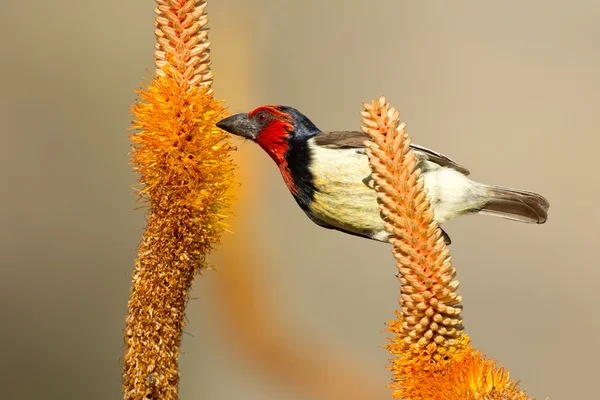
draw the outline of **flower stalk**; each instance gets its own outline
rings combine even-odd
[[[456,272],[438,226],[433,219],[433,213],[408,136],[405,123],[399,124],[399,113],[382,98],[364,105],[362,128],[371,138],[367,143],[367,151],[386,229],[393,234],[390,240],[399,273],[401,307],[396,321],[391,321],[388,330],[395,334],[387,348],[393,356],[390,368],[393,374],[392,390],[394,398],[455,400],[464,399],[527,399],[527,397],[509,377],[508,373],[501,367],[497,369],[495,361],[487,359],[471,346],[469,338],[464,332],[460,303],[462,299],[456,291],[459,285],[455,278]]]
[[[184,323],[185,308],[194,277],[206,267],[206,256],[218,241],[223,230],[229,202],[226,193],[233,179],[233,165],[229,156],[233,148],[227,141],[226,134],[214,126],[226,114],[224,108],[213,98],[208,39],[207,18],[204,12],[206,1],[157,0],[155,27],[157,39],[155,56],[156,76],[148,86],[138,91],[139,97],[132,109],[135,119],[131,125],[138,131],[132,135],[132,163],[140,184],[139,199],[148,205],[146,228],[139,246],[134,270],[126,320],[123,383],[124,399],[177,399],[179,378],[178,357]]]

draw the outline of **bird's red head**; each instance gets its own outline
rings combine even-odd
[[[233,115],[218,122],[216,126],[232,134],[254,141],[264,149],[277,164],[289,189],[294,193],[298,191],[297,184],[291,175],[303,175],[294,173],[302,167],[298,160],[302,153],[302,159],[306,158],[306,141],[318,133],[318,128],[305,116],[293,107],[273,105],[264,105],[250,112]]]
[[[289,147],[288,138],[294,134],[294,120],[292,115],[281,106],[271,105],[264,105],[246,114],[244,113],[234,115],[224,119],[216,124],[218,127],[238,136],[252,140],[261,146],[273,159],[280,166],[285,163],[285,157]]]
[[[240,113],[221,120],[216,126],[235,135],[255,141],[273,158],[278,165],[282,165],[291,148],[295,146],[301,146],[310,138],[319,133],[318,128],[304,115],[294,108],[288,106],[270,105],[264,105],[248,113]]]
[[[285,156],[289,148],[289,138],[294,132],[294,125],[292,116],[277,106],[262,106],[248,113],[248,118],[255,121],[261,128],[255,140],[273,159],[280,166],[285,160]]]

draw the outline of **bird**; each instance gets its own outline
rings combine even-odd
[[[370,137],[362,131],[321,131],[309,118],[293,107],[278,105],[263,105],[247,113],[239,113],[223,119],[216,123],[217,127],[229,133],[256,143],[271,157],[279,169],[286,185],[299,206],[312,221],[322,227],[386,243],[391,235],[385,228],[364,142]],[[415,144],[411,144],[434,212],[434,219],[438,225],[463,214],[484,214],[522,222],[541,224],[547,221],[549,202],[541,194],[499,186],[483,184],[470,179],[469,170],[442,154]],[[442,229],[442,234],[446,243],[451,244],[450,236]]]

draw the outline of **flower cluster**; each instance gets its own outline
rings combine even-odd
[[[135,132],[132,136],[132,164],[139,177],[140,199],[148,205],[147,226],[139,246],[126,318],[123,387],[125,399],[177,399],[179,381],[178,358],[188,294],[196,274],[206,267],[205,258],[222,234],[229,204],[226,192],[232,182],[234,168],[229,154],[234,149],[227,141],[226,134],[214,125],[226,115],[225,110],[213,96],[208,48],[207,31],[203,28],[207,21],[204,11],[207,1],[157,1],[157,27],[156,76],[148,86],[139,92],[139,98],[133,108]]]
[[[502,368],[496,369],[494,362],[485,358],[470,346],[469,338],[463,331],[460,303],[463,299],[457,293],[458,281],[454,280],[456,272],[438,226],[433,219],[433,214],[416,161],[404,123],[399,125],[399,113],[382,98],[364,106],[362,128],[372,139],[367,143],[367,151],[387,230],[392,234],[393,254],[397,261],[401,291],[400,298],[401,309],[397,314],[398,320],[390,322],[389,331],[395,334],[387,348],[395,356],[390,367],[393,374],[394,397],[408,399],[528,399]]]

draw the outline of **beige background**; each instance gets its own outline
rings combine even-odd
[[[597,1],[422,2],[390,0],[370,3],[356,0],[256,1],[209,1],[216,96],[227,100],[232,112],[246,111],[264,103],[288,104],[301,109],[322,129],[357,129],[361,104],[383,94],[400,109],[415,142],[441,151],[471,169],[476,180],[539,191],[551,201],[549,224],[533,226],[482,217],[467,217],[446,226],[454,241],[451,249],[464,297],[465,326],[476,347],[502,362],[534,397],[558,399],[597,398],[600,357],[599,339],[600,263],[597,250],[600,219],[597,155],[600,142],[600,6]],[[144,221],[129,187],[136,180],[128,163],[128,108],[134,100],[133,90],[152,67],[153,1],[56,2],[7,2],[2,14],[0,177],[3,186],[0,211],[0,397],[8,399],[119,399],[122,336],[131,268]],[[242,185],[232,226],[237,238],[260,254],[246,262],[270,295],[280,325],[290,329],[287,343],[316,342],[368,373],[363,379],[381,383],[371,398],[389,398],[383,333],[384,323],[393,316],[398,290],[388,246],[317,228],[297,208],[270,159],[251,143],[238,143]],[[219,274],[211,272],[198,279],[188,314],[189,321],[182,354],[182,398],[304,399],[303,395],[263,372],[229,343],[244,332],[225,329],[214,286]],[[220,269],[219,254],[240,250],[227,237],[212,259]]]

